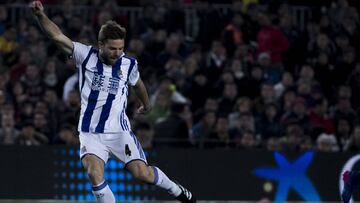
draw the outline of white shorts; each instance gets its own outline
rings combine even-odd
[[[132,161],[136,160],[140,160],[148,164],[143,150],[140,143],[132,131],[124,132],[114,134],[96,133],[92,133],[80,132],[79,139],[80,137],[80,160],[87,154],[91,154],[95,155],[101,159],[106,163],[111,155],[115,156],[115,157],[126,164]]]

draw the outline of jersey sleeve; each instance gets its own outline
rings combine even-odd
[[[138,70],[138,63],[136,59],[135,62],[134,66],[131,71],[129,77],[129,83],[131,86],[135,86],[135,85],[138,80],[140,76],[140,74]]]
[[[76,63],[76,66],[79,67],[83,62],[86,58],[90,52],[91,50],[91,46],[88,46],[78,42],[73,42],[74,48],[72,57],[73,57]]]

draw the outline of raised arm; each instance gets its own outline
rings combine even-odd
[[[138,107],[137,113],[144,114],[148,113],[151,109],[150,102],[146,88],[140,77],[136,83],[136,84],[133,88],[137,96],[141,102],[142,103],[142,107],[141,105],[139,109]]]
[[[71,40],[66,36],[65,36],[56,24],[50,20],[44,12],[43,4],[39,1],[33,1],[30,5],[31,8],[33,13],[41,27],[46,33],[49,37],[52,40],[57,44],[64,53],[68,55],[72,55],[73,49],[73,44]]]

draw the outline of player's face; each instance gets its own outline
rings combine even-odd
[[[102,61],[106,64],[111,65],[115,64],[115,63],[119,57],[123,54],[124,46],[124,40],[122,39],[117,39],[113,40],[109,39],[104,42],[99,42],[100,54],[101,58],[105,61]]]

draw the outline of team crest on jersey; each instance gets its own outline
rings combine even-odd
[[[87,152],[87,150],[85,146],[83,146],[80,151],[81,151],[82,154]]]

